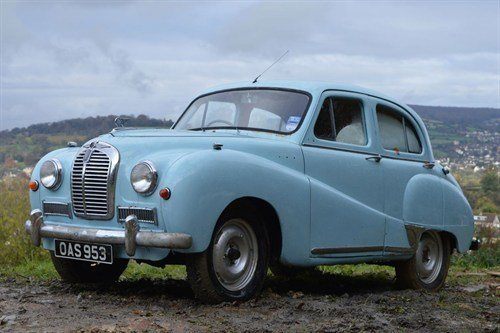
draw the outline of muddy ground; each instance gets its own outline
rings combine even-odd
[[[329,332],[346,331],[356,332],[363,331],[483,332],[498,332],[500,325],[499,279],[483,275],[480,279],[460,279],[450,284],[440,293],[429,293],[406,290],[397,290],[392,279],[369,276],[341,277],[332,275],[284,280],[270,279],[262,295],[256,300],[240,304],[201,305],[194,300],[187,282],[183,280],[125,281],[105,286],[82,286],[65,284],[59,281],[41,282],[19,279],[4,279],[0,283],[0,332],[21,331],[80,331],[84,332],[119,331],[158,331],[173,332],[190,331],[194,332],[217,331],[223,332],[264,331],[325,331]]]

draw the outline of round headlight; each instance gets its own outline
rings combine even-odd
[[[40,181],[44,187],[53,190],[57,189],[61,183],[62,177],[62,166],[58,159],[52,159],[44,162],[40,169]]]
[[[150,195],[155,190],[157,183],[157,173],[152,163],[148,161],[144,161],[139,163],[133,167],[130,178],[132,186],[135,191],[143,195]]]

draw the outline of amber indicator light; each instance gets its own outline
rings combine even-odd
[[[37,191],[39,187],[39,185],[38,181],[30,181],[29,184],[29,188],[33,191]]]
[[[164,200],[168,200],[170,198],[171,194],[171,192],[169,188],[164,188],[159,191],[159,193],[160,197],[164,199]]]

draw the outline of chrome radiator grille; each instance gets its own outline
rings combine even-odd
[[[99,142],[94,142],[84,146],[78,153],[74,161],[71,177],[71,185],[73,209],[76,216],[92,219],[111,219],[114,214],[114,185],[115,172],[118,162],[118,153],[115,148],[107,144]]]

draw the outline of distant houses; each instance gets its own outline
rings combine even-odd
[[[500,223],[498,215],[493,213],[486,213],[474,216],[475,226],[475,236],[481,240],[484,245],[490,244],[492,246],[498,246],[496,245],[500,240]]]
[[[474,216],[474,221],[476,226],[486,228],[500,228],[500,221],[498,215],[493,213],[485,213],[483,214]]]

